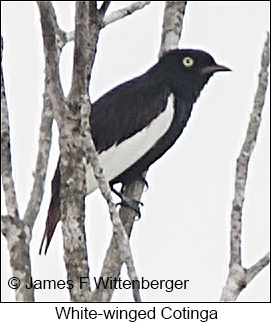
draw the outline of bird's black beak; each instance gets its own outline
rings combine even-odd
[[[204,74],[212,74],[219,71],[231,71],[231,69],[225,66],[216,64],[215,65],[207,66],[202,68],[201,73]]]

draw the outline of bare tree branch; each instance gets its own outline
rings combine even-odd
[[[77,281],[73,288],[70,292],[72,301],[90,301],[90,287],[87,285],[82,289],[78,281],[78,277],[89,277],[89,271],[87,259],[87,251],[84,224],[85,168],[86,161],[89,162],[88,153],[92,141],[88,141],[91,134],[89,125],[90,105],[90,100],[88,92],[90,77],[95,55],[97,43],[102,21],[105,10],[99,11],[96,6],[96,2],[76,2],[75,31],[75,41],[73,71],[72,84],[67,103],[69,107],[68,115],[72,137],[65,143],[66,137],[62,138],[61,168],[62,184],[68,181],[71,183],[63,188],[61,197],[62,213],[66,215],[62,221],[62,227],[64,242],[64,258],[68,276],[73,281]],[[71,152],[74,159],[71,161]],[[70,198],[65,200],[65,196]],[[95,150],[94,143],[92,148]]]
[[[75,37],[74,59],[73,68],[72,85],[68,98],[74,102],[80,102],[81,96],[88,93],[91,71],[93,65],[98,37],[102,22],[103,16],[97,9],[95,1],[87,2],[76,2]]]
[[[151,3],[151,1],[138,1],[140,2],[135,2],[128,6],[119,10],[113,12],[107,16],[104,17],[101,28],[103,28],[108,25],[125,17],[132,14],[138,10],[142,9],[143,8],[147,5]],[[74,40],[74,31],[69,32],[65,33],[65,38],[66,42],[69,42]],[[103,6],[107,6],[105,9],[107,10],[108,6],[109,5],[110,1],[104,1],[105,5]],[[100,11],[105,12],[101,7]]]
[[[45,62],[45,80],[47,93],[52,104],[54,115],[58,125],[60,136],[61,164],[60,162],[61,184],[60,196],[61,198],[61,208],[64,251],[65,251],[64,258],[66,266],[68,278],[74,282],[74,288],[70,292],[71,300],[76,301],[81,301],[86,300],[86,294],[89,290],[85,283],[80,290],[78,277],[87,277],[89,271],[87,261],[86,243],[84,227],[84,200],[83,196],[84,192],[84,185],[81,180],[84,175],[84,171],[79,160],[77,168],[74,156],[80,155],[78,149],[82,153],[81,142],[78,127],[78,113],[69,114],[71,106],[64,97],[59,74],[59,63],[61,48],[58,41],[58,30],[57,23],[53,7],[51,2],[40,1],[38,4],[40,10],[41,22],[44,46]],[[78,106],[75,112],[79,111]],[[75,170],[72,173],[71,169]],[[78,185],[73,184],[78,182]]]
[[[180,39],[182,28],[184,15],[185,13],[186,1],[166,1],[163,23],[163,28],[161,40],[161,44],[159,53],[159,57],[163,56],[166,51],[177,48]]]
[[[29,250],[29,245],[31,237],[31,233],[28,226],[18,217],[4,216],[6,217],[2,217],[1,228],[3,234],[6,238],[7,241],[10,259],[10,264],[12,271],[13,276],[9,281],[10,286],[15,289],[16,301],[21,302],[34,302],[34,289],[30,289],[26,288],[26,285],[29,284],[29,280],[31,276],[31,264]]]
[[[34,225],[37,216],[39,212],[42,199],[44,192],[44,187],[47,170],[50,149],[51,147],[52,134],[52,130],[53,114],[50,99],[45,90],[44,99],[44,109],[43,107],[41,122],[39,138],[39,148],[37,158],[36,166],[34,174],[34,181],[30,199],[28,203],[26,211],[24,217],[24,222],[29,225],[31,232]]]
[[[8,215],[1,217],[1,230],[7,241],[10,259],[10,264],[13,276],[9,281],[10,285],[15,288],[16,298],[17,301],[26,301],[30,302],[34,301],[34,295],[33,290],[27,289],[24,286],[28,283],[31,276],[31,266],[29,254],[29,245],[31,236],[31,232],[28,226],[19,218],[19,214],[12,172],[10,147],[9,124],[7,102],[5,92],[4,78],[2,66],[3,39],[1,37],[1,174],[3,186],[6,198],[6,203]]]
[[[14,277],[20,279],[20,285],[16,291],[16,301],[34,301],[34,293],[33,289],[28,289],[24,287],[28,284],[31,276],[31,267],[29,251],[29,247],[34,223],[39,210],[43,194],[43,190],[51,141],[51,127],[53,119],[51,105],[48,98],[44,97],[44,108],[42,116],[42,121],[40,130],[39,149],[35,174],[35,178],[30,200],[23,220],[19,219],[18,208],[15,193],[13,193],[13,197],[10,201],[15,209],[15,213],[10,211],[8,216],[2,218],[2,231],[7,240],[9,249],[11,266]],[[1,138],[9,138],[9,132],[7,108],[4,92],[4,81],[2,76],[2,108],[5,124],[2,128],[6,135]],[[56,23],[56,18],[50,2],[47,2],[40,5],[46,9],[51,22]],[[47,52],[48,61],[52,61],[51,50],[51,37],[52,31],[49,23],[47,33],[49,36],[47,39],[49,49]],[[13,190],[14,183],[8,183],[9,190]],[[51,70],[51,79],[56,77],[55,71]],[[5,180],[6,174],[6,169],[3,177],[4,189],[6,188]],[[46,82],[46,88],[49,89],[49,82]],[[7,207],[10,208],[9,201],[7,201]],[[4,152],[4,155],[2,151],[2,158],[6,157]],[[6,167],[5,163],[1,163],[3,167]],[[10,163],[10,172],[11,170],[11,160]],[[1,149],[5,148],[4,144]]]
[[[2,63],[3,40],[1,36],[1,171],[2,183],[5,194],[6,205],[8,214],[13,217],[18,217],[19,215],[17,200],[15,190],[13,178],[12,173],[12,168],[10,148],[10,137],[9,120],[5,88],[3,72]]]
[[[151,3],[151,1],[137,1],[139,2],[134,2],[128,6],[126,7],[113,12],[107,16],[104,17],[103,23],[103,27],[107,26],[109,24],[119,20],[125,17],[134,13],[134,12],[143,8],[147,5]]]
[[[45,81],[48,87],[48,94],[50,97],[53,109],[54,116],[60,129],[62,128],[63,118],[64,113],[65,115],[65,106],[63,90],[61,84],[59,71],[59,67],[60,51],[57,42],[56,25],[57,25],[55,13],[51,1],[38,1],[37,3],[39,7],[41,19],[42,32],[44,45],[45,63]]]
[[[259,75],[258,89],[255,96],[253,109],[251,114],[246,137],[239,156],[237,160],[235,183],[235,192],[231,215],[231,255],[229,267],[229,272],[226,284],[223,289],[220,301],[234,301],[250,280],[262,269],[266,266],[269,261],[267,256],[265,257],[263,262],[260,261],[248,270],[242,267],[241,244],[242,220],[242,213],[245,195],[246,180],[247,180],[249,162],[255,145],[261,121],[261,114],[263,109],[268,82],[269,50],[270,43],[269,34],[267,34],[267,38],[264,45],[261,62],[261,69]]]
[[[246,271],[246,284],[248,284],[258,273],[270,263],[270,252],[269,252],[255,264],[248,269]]]

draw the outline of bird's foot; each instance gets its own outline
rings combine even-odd
[[[116,194],[121,200],[122,201],[116,204],[117,205],[124,206],[129,208],[137,213],[137,219],[140,219],[141,217],[140,205],[141,206],[145,205],[141,202],[134,199],[130,198],[126,196],[121,192],[118,191],[113,188],[111,188],[112,192]]]

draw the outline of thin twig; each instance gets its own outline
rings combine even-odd
[[[32,231],[33,227],[40,208],[40,206],[44,192],[44,187],[47,170],[49,156],[51,144],[52,136],[52,128],[53,116],[51,104],[50,99],[45,90],[44,97],[44,106],[42,114],[39,137],[39,146],[37,158],[36,166],[34,174],[34,181],[30,199],[28,203],[24,218],[25,224],[26,222]]]
[[[5,88],[3,72],[2,63],[3,40],[1,36],[1,171],[2,183],[5,194],[5,198],[7,210],[8,214],[13,217],[18,217],[19,215],[17,200],[15,190],[14,182],[12,174],[12,168],[10,146],[10,137],[9,120]]]
[[[261,69],[259,75],[258,87],[255,95],[254,104],[249,123],[245,139],[239,156],[237,162],[235,180],[235,191],[232,208],[231,217],[231,255],[229,267],[229,272],[226,284],[223,289],[220,301],[234,301],[250,280],[262,269],[267,265],[268,257],[264,258],[265,262],[263,263],[260,261],[255,265],[248,270],[242,267],[241,243],[242,223],[242,212],[244,203],[246,183],[247,179],[249,162],[254,149],[261,121],[261,114],[263,109],[268,82],[269,50],[270,43],[269,34],[267,34],[267,38],[264,45],[261,62]],[[252,269],[251,268],[257,268],[257,272]]]
[[[103,28],[112,23],[132,14],[138,10],[142,9],[147,5],[151,3],[151,1],[138,1],[140,2],[135,2],[128,6],[119,10],[115,11],[108,15],[104,17],[101,27],[102,28]],[[65,38],[66,42],[69,42],[74,40],[74,31],[69,32],[65,33]],[[101,12],[105,12],[106,11],[108,7],[105,7],[110,4],[105,4],[104,6],[106,10],[102,10],[102,6],[100,10]],[[109,1],[104,1],[104,3],[107,3],[111,1]]]
[[[246,284],[248,284],[258,273],[270,263],[270,252],[269,252],[255,264],[248,269],[246,271]]]
[[[269,50],[269,35],[264,45],[264,49],[262,55],[261,70],[259,76],[258,88],[255,97],[253,109],[251,114],[246,136],[244,143],[237,161],[235,180],[235,192],[232,209],[231,218],[232,223],[231,224],[232,231],[231,232],[231,258],[230,263],[236,263],[241,265],[241,225],[243,205],[245,197],[245,192],[249,163],[256,141],[261,121],[261,115],[264,104],[266,91],[268,83]]]
[[[113,12],[107,16],[104,17],[103,23],[103,27],[104,27],[129,15],[133,14],[134,12],[143,8],[147,5],[151,3],[151,1],[138,1],[140,2],[135,2],[124,8],[117,10]]]
[[[8,215],[1,217],[1,231],[6,238],[9,252],[10,262],[13,277],[9,281],[9,286],[15,290],[16,301],[25,302],[34,302],[34,290],[25,288],[28,283],[31,276],[31,265],[29,253],[29,246],[31,235],[31,231],[28,226],[19,218],[19,214],[16,196],[12,174],[10,143],[8,110],[5,92],[4,79],[2,64],[3,39],[1,37],[1,173],[3,186],[6,198],[6,204],[8,212]]]

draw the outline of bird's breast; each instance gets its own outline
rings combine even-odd
[[[155,118],[140,131],[118,144],[112,146],[98,155],[99,160],[104,172],[107,182],[112,180],[130,167],[149,151],[155,144],[168,130],[173,120],[174,112],[174,99],[173,94],[170,94],[167,101],[166,109]],[[86,178],[87,194],[93,192],[98,186],[91,166],[87,164]]]

